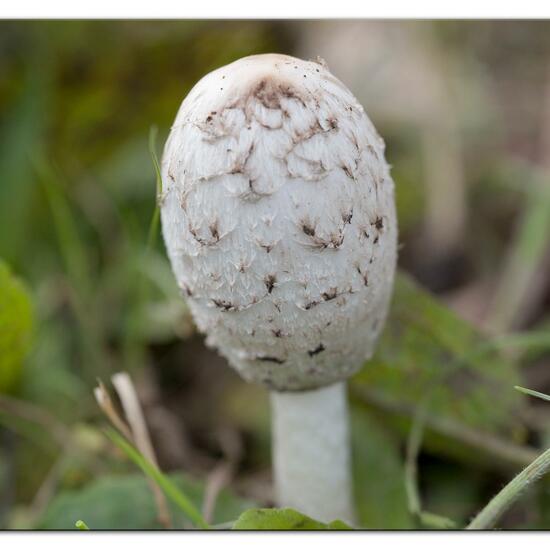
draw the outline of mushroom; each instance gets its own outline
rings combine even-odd
[[[346,381],[371,356],[387,312],[395,272],[397,233],[393,183],[384,156],[384,143],[359,103],[343,84],[331,74],[323,61],[305,61],[284,55],[270,54],[245,57],[204,76],[183,101],[165,147],[162,163],[163,195],[161,203],[163,234],[173,272],[207,344],[216,348],[247,381],[262,384],[271,391],[275,491],[278,505],[292,507],[321,520],[353,519]]]

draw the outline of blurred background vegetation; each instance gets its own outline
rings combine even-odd
[[[514,383],[550,393],[550,22],[380,22],[358,21],[52,21],[0,22],[0,434],[0,528],[72,528],[79,518],[96,528],[159,528],[153,498],[145,478],[103,435],[104,420],[92,394],[98,377],[108,385],[114,372],[128,370],[136,384],[161,468],[173,475],[213,523],[229,522],[250,504],[271,506],[268,403],[266,391],[243,383],[215,353],[205,348],[178,293],[159,236],[148,249],[148,232],[155,201],[155,177],[147,142],[152,125],[159,128],[158,153],[181,101],[201,75],[244,55],[276,51],[306,58],[321,56],[362,102],[385,141],[396,184],[400,227],[400,275],[388,325],[376,356],[351,382],[355,490],[361,525],[368,528],[422,528],[407,497],[406,486],[418,458],[418,482],[423,508],[464,525],[508,479],[550,445],[550,408],[513,390]],[[550,482],[543,479],[499,524],[506,528],[550,528]],[[410,426],[421,407],[428,411],[420,454],[416,457],[409,440]]]

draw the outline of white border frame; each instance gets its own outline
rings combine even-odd
[[[0,7],[0,18],[18,18],[28,19],[55,18],[72,19],[93,18],[162,19],[166,18],[207,19],[260,19],[283,18],[314,19],[325,18],[366,18],[465,19],[480,18],[485,19],[546,18],[550,16],[550,5],[542,0],[524,0],[516,2],[462,0],[458,2],[444,2],[432,0],[387,0],[376,2],[364,0],[333,0],[329,2],[321,0],[278,0],[274,2],[263,2],[247,0],[204,0],[200,2],[192,0],[159,0],[138,2],[127,0],[95,0],[91,2],[77,2],[66,0],[27,0],[13,1],[5,0]]]

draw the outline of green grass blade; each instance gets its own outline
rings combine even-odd
[[[147,243],[147,250],[151,250],[158,232],[159,218],[159,203],[163,190],[162,180],[160,166],[156,151],[156,142],[158,131],[157,126],[152,126],[150,130],[148,143],[149,145],[149,151],[154,169],[156,181],[156,204],[149,228]]]
[[[60,178],[49,162],[43,156],[32,160],[34,169],[44,191],[51,213],[59,250],[70,284],[73,310],[81,328],[78,334],[82,342],[84,360],[89,370],[96,374],[107,371],[108,363],[105,352],[103,329],[101,325],[101,320],[97,315],[93,307],[96,290],[93,280],[92,262],[88,250],[81,236],[77,221],[77,216],[60,182]]]
[[[146,475],[159,485],[169,499],[176,504],[193,523],[196,526],[202,529],[210,529],[209,525],[204,519],[198,510],[186,495],[181,492],[168,478],[146,459],[130,444],[120,435],[114,429],[107,429],[106,434],[135,464],[139,466]]]
[[[149,225],[146,243],[138,261],[141,265],[135,289],[135,299],[133,300],[134,314],[130,316],[130,321],[126,329],[124,339],[124,363],[128,371],[143,361],[143,347],[140,341],[140,328],[139,324],[149,297],[150,286],[146,276],[146,266],[156,241],[159,231],[160,212],[159,203],[162,191],[162,181],[159,162],[156,151],[156,142],[158,131],[156,126],[151,126],[149,134],[148,147],[154,170],[156,185],[155,205]]]
[[[550,243],[550,193],[548,193],[546,183],[538,173],[533,173],[532,190],[527,198],[523,213],[521,222],[511,247],[505,268],[494,297],[492,310],[487,323],[497,332],[503,333],[515,325],[522,314],[523,303],[528,297],[530,288]]]
[[[550,395],[545,394],[537,391],[528,389],[520,386],[514,386],[514,388],[522,393],[548,401],[550,401]]]
[[[433,529],[441,530],[456,529],[457,527],[456,523],[451,519],[444,516],[439,515],[429,512],[423,511],[419,513],[419,518],[422,524],[426,527]]]
[[[488,357],[495,352],[510,351],[514,351],[517,358],[529,353],[542,353],[550,349],[550,331],[541,329],[530,331],[506,333],[481,342],[471,347],[466,353],[455,360],[455,363],[465,364]]]
[[[156,142],[158,134],[158,128],[153,125],[150,129],[148,142],[149,150],[152,160],[155,172],[156,178],[156,191],[159,196],[162,192],[162,182],[160,164],[158,160],[157,153]]]
[[[527,351],[542,351],[550,350],[550,331],[546,329],[542,330],[513,333],[505,335],[495,338],[493,341],[496,348],[515,348]]]
[[[493,528],[502,515],[513,505],[527,488],[550,470],[550,449],[548,449],[530,464],[522,471],[495,496],[487,505],[472,521],[467,527],[468,530],[484,530]]]
[[[20,88],[21,92],[10,101],[10,94],[2,95],[2,121],[0,132],[0,249],[4,258],[18,268],[25,266],[28,261],[29,245],[34,244],[24,235],[31,235],[38,229],[32,216],[33,212],[32,205],[36,198],[36,183],[32,171],[31,158],[43,147],[45,140],[49,140],[47,132],[51,120],[56,118],[52,104],[54,79],[50,76],[56,73],[58,60],[55,56],[48,55],[34,43],[21,67],[25,73],[14,90]],[[11,74],[15,78],[15,73],[10,73],[6,66],[3,70],[5,76],[3,82],[11,82],[12,78],[6,75]],[[5,28],[0,33],[5,34]]]
[[[57,175],[51,165],[43,158],[34,159],[35,171],[42,185],[52,216],[60,252],[70,278],[80,295],[85,298],[91,297],[93,293],[93,286],[91,276],[92,271],[85,244],[80,236],[78,225],[70,204],[62,188]]]
[[[524,469],[493,498],[489,503],[474,519],[468,526],[467,529],[472,530],[491,529],[499,519],[521,495],[526,488],[550,471],[550,449],[548,449]],[[514,386],[515,389],[525,394],[543,399],[550,402],[550,396],[543,393],[518,386]]]
[[[418,456],[421,448],[427,413],[427,403],[423,402],[417,409],[414,416],[407,441],[407,445],[405,469],[405,482],[409,511],[413,516],[418,517],[421,512],[421,502],[418,487],[418,473],[417,468]]]
[[[418,407],[415,413],[407,442],[407,448],[405,470],[405,483],[409,510],[412,515],[419,520],[420,524],[426,527],[434,529],[451,529],[456,527],[455,522],[449,518],[426,511],[422,509],[422,504],[418,484],[418,456],[421,449],[426,422],[429,411],[429,399],[425,399]]]

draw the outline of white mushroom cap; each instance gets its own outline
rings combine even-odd
[[[271,54],[246,57],[208,74],[193,87],[181,106],[165,148],[161,171],[165,192],[161,206],[164,237],[172,267],[200,330],[207,334],[207,342],[218,349],[245,379],[282,391],[314,389],[343,379],[354,373],[372,353],[387,312],[396,260],[397,227],[394,203],[394,188],[384,156],[384,143],[353,94],[319,62],[308,62],[284,55]]]

